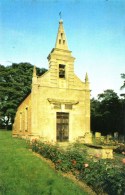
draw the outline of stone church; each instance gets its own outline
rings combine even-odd
[[[85,142],[89,142],[87,138],[90,133],[90,91],[89,86],[88,75],[86,74],[84,82],[79,79],[74,72],[74,63],[75,59],[72,55],[72,52],[69,50],[65,32],[64,29],[62,20],[60,20],[59,25],[55,47],[52,50],[48,56],[49,70],[41,76],[38,77],[36,74],[36,68],[34,67],[33,73],[32,84],[32,88],[31,92],[19,106],[16,113],[15,120],[13,126],[13,136],[26,137],[37,137],[44,141],[57,142],[72,142],[86,138]]]

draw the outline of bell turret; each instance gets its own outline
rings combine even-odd
[[[63,21],[62,18],[59,22],[59,26],[56,40],[55,48],[67,50],[69,50],[68,47],[66,36],[63,25]]]

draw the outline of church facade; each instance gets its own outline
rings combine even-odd
[[[48,57],[49,66],[49,70],[41,76],[38,77],[36,74],[36,70],[35,66],[33,72],[32,85],[32,89],[30,94],[20,105],[17,110],[13,127],[13,136],[28,137],[38,137],[44,141],[57,142],[72,142],[86,138],[84,137],[90,134],[90,93],[88,76],[86,73],[84,83],[75,75],[74,70],[74,62],[75,58],[72,56],[72,52],[69,50],[65,33],[62,20],[60,20],[59,25],[55,47],[53,48]]]

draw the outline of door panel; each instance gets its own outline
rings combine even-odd
[[[57,121],[56,123],[57,135],[56,133],[57,137],[57,141],[63,142],[64,141],[68,141],[69,139],[69,113],[59,112],[57,112],[57,116],[56,117]]]

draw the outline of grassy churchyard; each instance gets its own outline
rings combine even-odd
[[[113,159],[102,159],[99,152],[94,155],[87,153],[88,148],[82,144],[77,143],[70,145],[67,149],[63,149],[58,145],[53,145],[52,143],[46,142],[43,143],[36,139],[29,140],[25,140],[17,138],[12,138],[11,132],[5,131],[0,131],[0,195],[40,195],[42,194],[47,195],[51,194],[52,195],[82,195],[87,194],[91,195],[96,194],[101,195],[105,194],[110,195],[125,195],[125,144],[116,144],[119,146],[114,152]],[[70,180],[69,178],[63,176],[70,176]]]
[[[89,194],[85,192],[80,187],[67,178],[63,177],[60,173],[51,168],[48,164],[41,159],[34,155],[33,154],[32,152],[28,150],[26,143],[26,141],[21,139],[12,138],[11,133],[12,132],[4,131],[0,131],[0,195],[43,195],[41,194],[47,195],[51,194],[52,195],[80,195]]]

